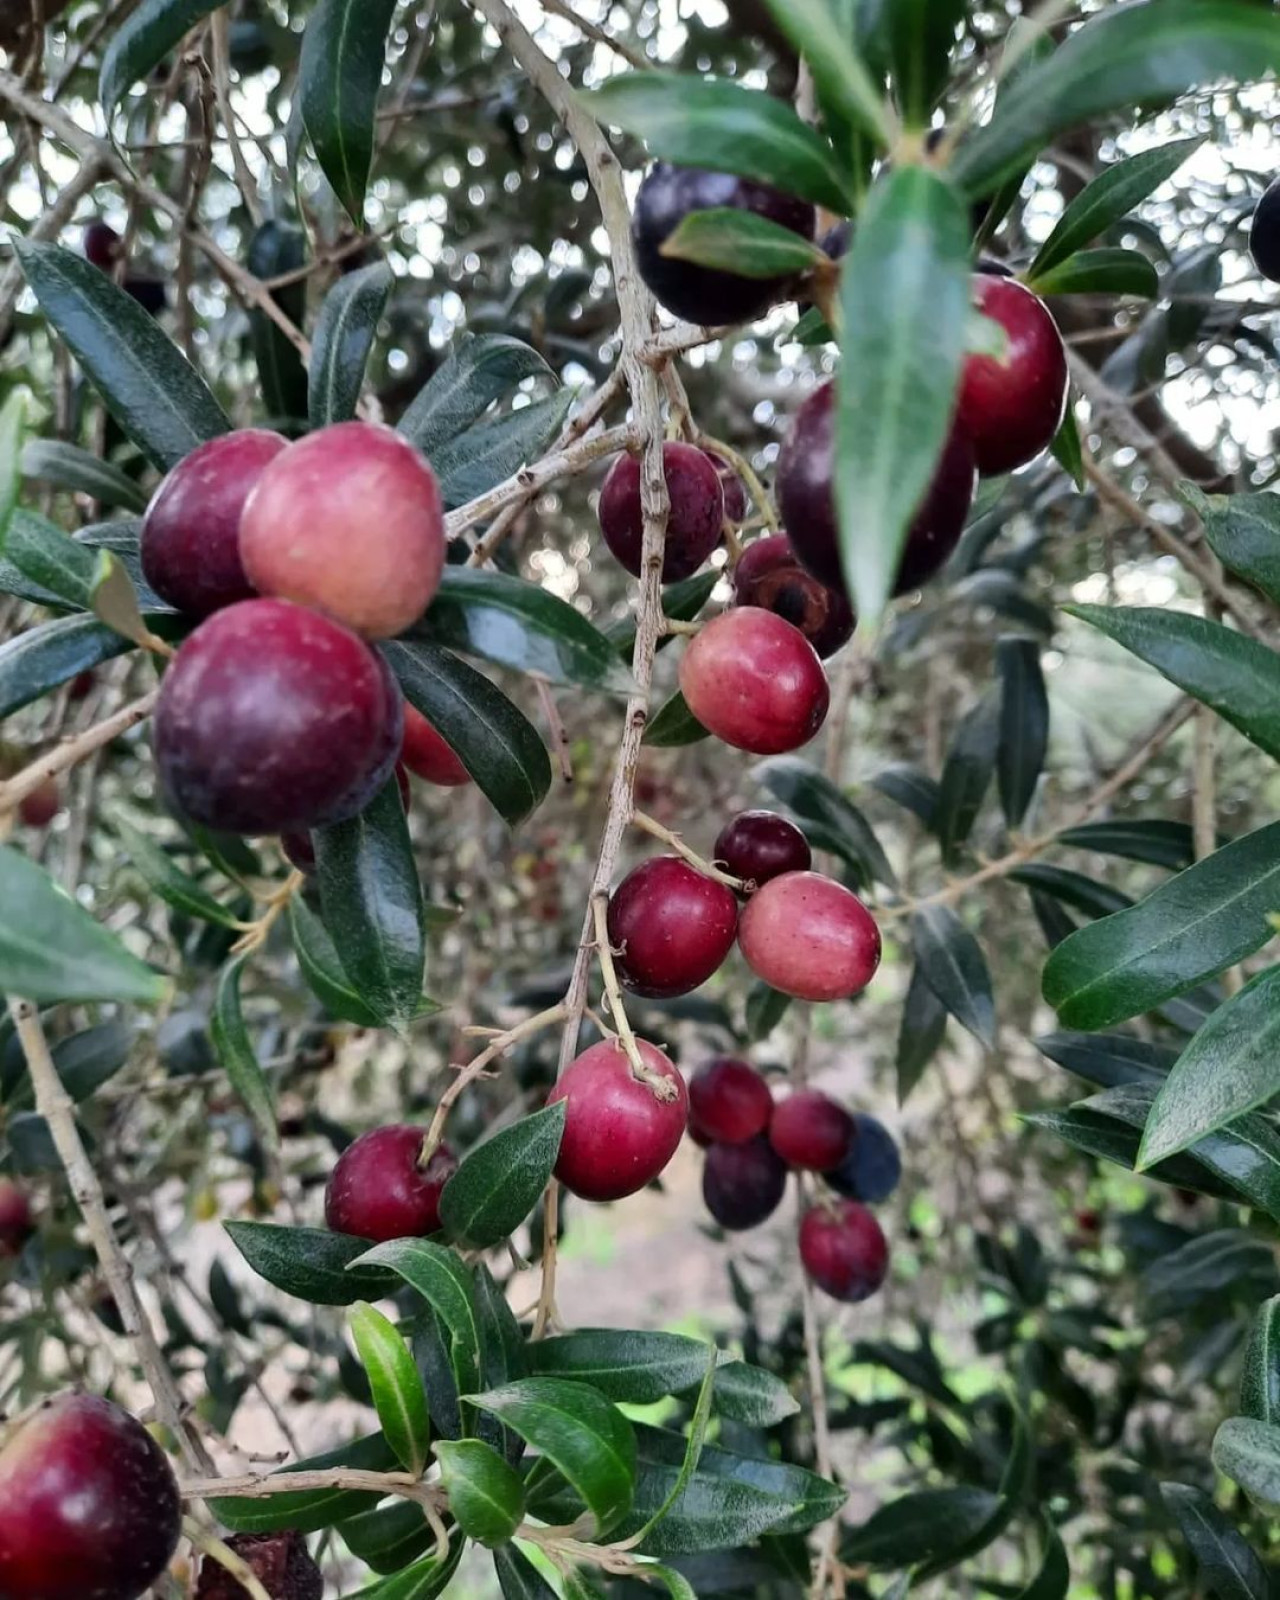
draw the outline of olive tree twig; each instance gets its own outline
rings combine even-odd
[[[86,1152],[76,1124],[74,1106],[58,1074],[34,1002],[18,997],[9,997],[8,1004],[29,1072],[37,1110],[45,1120],[77,1206],[80,1210],[125,1328],[153,1395],[158,1418],[171,1430],[188,1466],[203,1471],[211,1471],[211,1462],[200,1436],[182,1418],[183,1402],[139,1298],[131,1270],[112,1229],[101,1184]]]
[[[0,818],[15,810],[22,800],[47,781],[70,769],[96,751],[150,716],[158,700],[160,691],[158,687],[76,736],[57,745],[7,781],[0,784]]]
[[[666,844],[682,858],[704,875],[737,893],[747,893],[755,888],[754,881],[740,879],[727,873],[695,852],[683,841],[682,837],[644,812],[633,810],[630,821],[635,827]]]
[[[183,1498],[190,1500],[225,1497],[248,1498],[268,1498],[276,1495],[332,1489],[361,1491],[385,1495],[393,1495],[437,1508],[447,1506],[447,1493],[440,1487],[423,1483],[421,1479],[402,1472],[381,1473],[362,1469],[339,1468],[253,1474],[224,1478],[210,1475],[184,1482],[179,1486]]]

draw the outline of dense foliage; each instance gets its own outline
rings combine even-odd
[[[960,0],[436,0],[44,1],[0,18],[4,248],[0,298],[0,1411],[0,1600],[482,1597],[956,1595],[1268,1600],[1280,1480],[1280,1008],[1268,944],[1280,923],[1277,382],[1280,210],[1270,133],[1280,16],[1256,0],[1142,0],[1022,9]]]

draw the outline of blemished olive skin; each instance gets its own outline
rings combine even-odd
[[[798,826],[779,814],[765,810],[750,810],[735,817],[720,831],[713,848],[713,860],[729,875],[759,887],[786,872],[807,871],[812,863],[812,854],[807,838]]]
[[[830,1205],[818,1205],[806,1213],[801,1225],[799,1242],[802,1265],[812,1281],[832,1298],[845,1303],[856,1303],[867,1299],[879,1289],[887,1273],[889,1261],[888,1244],[876,1218],[858,1201],[843,1199]]]
[[[852,1117],[842,1106],[820,1091],[804,1090],[796,1092],[776,1105],[768,1135],[775,1151],[789,1166],[803,1170],[825,1172],[837,1167],[845,1160],[855,1137],[855,1125]]]
[[[755,540],[744,551],[733,574],[736,603],[769,610],[802,631],[822,660],[834,655],[853,636],[856,620],[846,594],[821,582],[803,567],[785,532]]]
[[[702,1186],[704,1201],[715,1220],[728,1231],[743,1231],[760,1225],[776,1210],[785,1193],[788,1171],[786,1164],[779,1158],[766,1138],[759,1136],[741,1143],[714,1143],[708,1150],[704,1167]]]
[[[733,892],[676,856],[663,856],[645,861],[624,878],[610,898],[607,916],[608,933],[618,977],[626,988],[647,998],[670,998],[698,988],[720,967],[733,947],[738,921],[738,904]]]
[[[797,412],[779,459],[777,486],[779,505],[789,538],[801,564],[821,582],[848,595],[840,555],[834,488],[834,385],[828,381],[808,397]],[[892,593],[897,597],[923,585],[941,569],[959,542],[972,502],[975,485],[974,445],[962,428],[953,425],[930,487],[908,531]],[[868,529],[868,538],[878,537],[879,530]]]
[[[309,1554],[304,1537],[296,1531],[259,1534],[240,1534],[227,1539],[227,1546],[248,1564],[272,1600],[322,1600],[324,1582],[321,1570]],[[205,1556],[194,1600],[245,1600],[245,1588],[211,1556]]]
[[[1250,225],[1249,246],[1254,264],[1260,274],[1271,282],[1280,283],[1280,178],[1276,178],[1268,187],[1258,202]]]
[[[672,441],[663,446],[664,473],[670,504],[663,556],[662,581],[669,584],[694,575],[721,541],[725,514],[725,495],[719,471],[706,453],[692,446]],[[619,563],[634,576],[642,575],[643,517],[641,498],[642,463],[639,458],[624,452],[616,458],[603,484],[598,510],[599,523],[606,543]]]
[[[852,892],[833,880],[815,872],[787,873],[766,883],[748,901],[739,921],[739,947],[753,972],[771,986],[798,999],[817,1002],[849,998],[863,991],[877,970],[881,954],[881,936],[872,916]]]
[[[47,1403],[7,1435],[0,1431],[0,1594],[7,1600],[138,1600],[166,1569],[175,1552],[181,1529],[181,1502],[174,1472],[164,1452],[137,1420],[112,1403],[94,1396],[70,1393]]]
[[[348,818],[363,808],[392,773],[403,738],[402,695],[383,658],[355,634],[315,612],[279,600],[256,599],[216,612],[189,636],[166,671],[154,723],[155,752],[163,787],[174,806],[192,821],[224,831],[252,835],[305,830]]]
[[[368,639],[398,635],[421,617],[438,589],[446,557],[442,498],[434,472],[419,452],[402,436],[379,424],[351,420],[321,429],[289,445],[264,469],[245,506],[240,525],[240,554],[248,577],[259,592],[316,608]]]
[[[957,402],[957,425],[971,438],[977,470],[982,477],[1004,474],[1029,463],[1048,448],[1062,423],[1069,391],[1066,348],[1048,307],[1028,289],[1011,279],[980,273],[972,279],[975,307],[1005,330],[1005,349],[1001,356],[970,353],[963,366]]]
[[[358,1138],[341,1154],[325,1189],[325,1219],[330,1230],[381,1243],[404,1237],[426,1237],[440,1228],[439,1203],[443,1188],[459,1164],[448,1145],[439,1145],[424,1168],[420,1158],[427,1130],[413,1125],[397,1124],[371,1130]]]
[[[140,553],[144,577],[160,597],[181,612],[200,618],[255,595],[240,558],[239,531],[244,505],[267,465],[288,447],[284,436],[266,429],[243,429],[218,436],[199,446],[166,475],[148,505],[141,534]]]
[[[564,1186],[582,1199],[601,1202],[621,1199],[637,1192],[660,1174],[676,1151],[688,1123],[688,1096],[684,1080],[669,1059],[656,1047],[641,1039],[637,1046],[646,1071],[666,1087],[659,1089],[635,1075],[624,1048],[618,1040],[604,1040],[581,1054],[566,1068],[548,1098],[548,1103],[567,1101],[566,1118],[555,1173]]]
[[[807,744],[821,728],[829,707],[829,684],[816,651],[800,631],[772,613],[751,606],[729,610],[704,625],[686,649],[679,668],[679,684],[691,712],[713,735],[730,745],[760,755],[786,753]]]
[[[710,327],[753,321],[788,294],[790,278],[753,279],[662,255],[661,247],[688,215],[696,211],[730,208],[752,212],[811,240],[817,219],[813,205],[763,184],[708,170],[656,163],[640,186],[633,215],[632,233],[639,273],[661,305],[675,316]]]
[[[19,818],[23,825],[37,829],[47,827],[62,810],[61,792],[57,780],[51,777],[21,799],[18,809]]]
[[[690,1130],[710,1143],[736,1144],[745,1142],[767,1131],[775,1106],[767,1081],[749,1063],[734,1058],[717,1057],[699,1067],[689,1080]]]

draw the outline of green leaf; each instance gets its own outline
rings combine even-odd
[[[100,926],[38,866],[16,850],[0,844],[0,993],[19,995],[42,1005],[66,1001],[129,1001],[149,1005],[160,1004],[167,991],[167,981],[128,952],[116,936]]]
[[[386,1294],[395,1281],[389,1272],[347,1269],[368,1251],[368,1241],[323,1229],[295,1227],[248,1221],[230,1221],[223,1226],[252,1269],[279,1290],[313,1304],[342,1306],[370,1296]]]
[[[1137,905],[1077,931],[1052,952],[1043,976],[1043,994],[1067,1028],[1101,1029],[1146,1012],[1252,954],[1272,936],[1267,917],[1280,903],[1280,824],[1272,824],[1230,844],[1170,880]]]
[[[644,140],[655,159],[708,168],[765,183],[844,215],[853,199],[845,174],[830,147],[780,99],[726,80],[697,78],[690,74],[651,71],[619,74],[583,98],[599,120],[622,128]]]
[[[936,781],[921,769],[908,763],[893,763],[874,775],[870,781],[872,786],[917,817],[929,831],[935,830],[939,801],[939,787]]]
[[[370,351],[394,281],[390,267],[384,262],[379,262],[340,278],[324,299],[314,331],[308,375],[308,414],[313,429],[355,417]]]
[[[1165,1483],[1159,1487],[1164,1503],[1176,1521],[1194,1558],[1200,1578],[1217,1600],[1268,1600],[1271,1592],[1268,1574],[1257,1555],[1203,1490],[1185,1484]]]
[[[665,257],[687,261],[706,268],[732,272],[742,277],[768,279],[800,275],[829,260],[819,246],[766,217],[728,206],[690,213],[663,243],[659,252]]]
[[[412,1501],[399,1499],[388,1504],[364,1511],[342,1522],[337,1530],[353,1555],[378,1574],[395,1574],[416,1561],[434,1547],[436,1537],[422,1515],[422,1508]]]
[[[1180,493],[1201,517],[1207,542],[1226,567],[1256,587],[1273,602],[1280,603],[1280,494],[1270,493],[1204,496],[1190,485],[1183,484]]]
[[[1146,3],[1120,6],[1091,18],[1055,51],[1052,58],[1030,69],[998,103],[990,122],[961,147],[953,169],[957,180],[973,194],[985,194],[1050,143],[1055,133],[1099,116],[1177,97],[1191,89],[1230,80],[1252,82],[1280,67],[1280,18],[1245,0],[1150,0]]]
[[[528,378],[544,378],[557,382],[555,373],[536,350],[504,333],[458,339],[450,354],[405,411],[397,425],[398,431],[413,442],[434,465],[439,450],[476,422],[494,401]]]
[[[567,1107],[559,1101],[501,1131],[469,1151],[443,1190],[440,1203],[441,1222],[453,1242],[467,1249],[486,1249],[506,1239],[531,1213],[551,1177],[559,1151]]]
[[[613,1528],[631,1507],[635,1481],[636,1443],[629,1420],[594,1389],[584,1384],[544,1377],[532,1377],[469,1397],[477,1406],[496,1416],[552,1462],[586,1504],[593,1517],[596,1538]]]
[[[662,607],[665,618],[676,621],[692,621],[699,615],[720,580],[721,574],[716,570],[709,570],[667,586],[662,590]],[[605,632],[620,658],[629,665],[633,656],[636,633],[635,617],[633,616],[610,625]],[[668,634],[659,640],[658,649],[664,648],[676,635]]]
[[[1188,1145],[1189,1155],[1227,1184],[1251,1206],[1280,1221],[1280,1134],[1260,1115],[1243,1115]],[[1123,1121],[1140,1133],[1147,1122],[1160,1087],[1142,1083],[1132,1083],[1112,1088],[1083,1102],[1084,1106]],[[1145,1166],[1140,1148],[1138,1158],[1139,1169]]]
[[[377,1584],[361,1589],[351,1596],[349,1600],[434,1600],[445,1593],[452,1582],[466,1545],[466,1540],[460,1537],[452,1540],[444,1556],[434,1554]]]
[[[1061,1537],[1056,1528],[1046,1522],[1044,1533],[1044,1554],[1039,1572],[1019,1594],[1016,1600],[1067,1600],[1071,1579],[1069,1563]]]
[[[944,1040],[948,1010],[935,993],[919,964],[914,967],[905,999],[898,1037],[896,1063],[898,1103],[903,1106]]]
[[[1078,491],[1083,491],[1087,480],[1084,463],[1084,450],[1073,405],[1069,402],[1064,412],[1062,423],[1050,446],[1051,453],[1068,474]]]
[[[1060,1138],[1074,1148],[1133,1172],[1140,1138],[1137,1130],[1084,1105],[1066,1109],[1037,1112],[1025,1115],[1023,1120]],[[1238,1192],[1189,1156],[1181,1156],[1152,1169],[1148,1175],[1170,1185],[1238,1204]]]
[[[369,1378],[374,1406],[385,1437],[403,1468],[415,1478],[421,1477],[428,1459],[430,1429],[426,1396],[421,1377],[405,1340],[390,1320],[369,1303],[360,1300],[350,1312],[350,1327],[359,1358]]]
[[[7,547],[8,558],[21,574],[38,586],[36,598],[42,593],[54,604],[88,610],[92,608],[95,589],[102,577],[98,552],[74,540],[61,529],[38,514],[19,508],[11,519]]]
[[[1004,731],[1001,697],[989,692],[963,717],[951,742],[941,776],[935,830],[940,842],[944,865],[955,865],[977,819],[994,773]]]
[[[306,1534],[328,1528],[376,1505],[378,1493],[328,1488],[259,1498],[221,1497],[210,1499],[209,1506],[216,1518],[233,1532],[256,1533],[293,1529]],[[396,1458],[381,1433],[356,1440],[324,1454],[304,1459],[282,1469],[283,1474],[344,1467],[373,1472],[385,1472],[397,1468]]]
[[[646,1583],[662,1582],[672,1600],[698,1600],[697,1593],[690,1582],[683,1574],[672,1568],[658,1564],[646,1563],[643,1568]]]
[[[1021,826],[1034,796],[1047,751],[1049,727],[1049,706],[1040,659],[1040,644],[1031,638],[1013,637],[998,640],[995,660],[1001,683],[1001,715],[996,767],[1002,810],[1011,829]]]
[[[9,527],[19,497],[24,453],[23,441],[25,436],[27,396],[24,390],[14,390],[0,408],[0,555],[5,550]]]
[[[988,1524],[1000,1505],[999,1495],[977,1487],[927,1489],[908,1494],[879,1509],[843,1543],[841,1555],[846,1562],[881,1568],[890,1568],[945,1559],[949,1552],[962,1546]]]
[[[98,96],[108,128],[120,102],[133,84],[149,78],[152,72],[177,46],[194,25],[220,7],[224,0],[144,0],[113,32],[103,55],[98,84]]]
[[[210,1021],[210,1034],[215,1051],[233,1089],[248,1110],[266,1149],[273,1152],[279,1151],[279,1135],[273,1091],[257,1058],[243,1019],[240,995],[240,982],[247,956],[229,963],[220,974]]]
[[[206,440],[229,430],[230,423],[202,379],[144,310],[96,267],[61,246],[16,238],[13,245],[24,273],[46,317],[81,364],[119,425],[157,467],[167,471]]]
[[[1064,831],[1056,837],[1059,844],[1173,869],[1189,867],[1195,860],[1194,832],[1189,824],[1161,819],[1134,819],[1116,818],[1081,825]],[[1229,842],[1223,837],[1219,843]]]
[[[866,132],[882,147],[894,141],[883,95],[850,41],[849,31],[843,27],[836,5],[832,0],[765,0],[773,19],[810,66],[819,100],[825,114]]]
[[[422,995],[425,948],[425,918],[421,886],[399,788],[394,776],[358,817],[314,832],[317,874],[326,930],[341,955],[341,965],[361,997],[382,1023],[404,1028],[417,1015]]]
[[[180,869],[167,852],[123,819],[119,817],[113,825],[133,865],[149,888],[168,904],[187,915],[227,928],[236,928],[239,922],[233,909],[221,904],[194,879]]]
[[[450,1362],[460,1391],[466,1393],[480,1381],[482,1339],[475,1303],[472,1273],[454,1252],[424,1239],[393,1240],[366,1251],[353,1265],[357,1272],[365,1267],[386,1268],[399,1275],[424,1298],[448,1332]]]
[[[71,1099],[78,1104],[88,1099],[128,1063],[132,1042],[131,1030],[122,1022],[117,1020],[75,1033],[52,1047],[52,1055],[57,1074]],[[13,1077],[0,1070],[0,1098],[9,1116],[34,1105],[34,1095],[25,1060],[20,1054]]]
[[[504,1544],[511,1538],[523,1519],[525,1496],[522,1478],[495,1449],[479,1440],[438,1441],[434,1448],[441,1465],[441,1481],[449,1496],[449,1508],[464,1533],[479,1543],[490,1547]]]
[[[1173,1154],[1271,1100],[1280,1090],[1280,970],[1280,966],[1261,974],[1214,1013],[1189,1044],[1163,1084],[1151,1110],[1139,1154],[1139,1166],[1146,1167]]]
[[[668,748],[681,747],[704,740],[709,736],[708,732],[692,713],[679,689],[649,718],[642,743],[655,748]]]
[[[677,1475],[663,1502],[651,1513],[647,1521],[632,1536],[640,1546],[679,1504],[696,1470],[705,1442],[712,1411],[713,1392],[717,1368],[717,1352],[714,1345],[705,1345],[703,1349],[705,1373],[699,1389],[693,1415],[690,1422],[686,1449]]]
[[[533,1374],[571,1379],[591,1385],[611,1401],[648,1404],[692,1388],[701,1378],[706,1365],[706,1345],[699,1340],[671,1333],[636,1330],[580,1329],[567,1334],[530,1343],[527,1352]]]
[[[1239,1416],[1226,1419],[1220,1426],[1213,1442],[1212,1457],[1217,1469],[1240,1486],[1257,1505],[1272,1515],[1280,1508],[1280,1426]]]
[[[734,1360],[725,1362],[717,1369],[714,1401],[717,1414],[755,1428],[768,1428],[798,1413],[800,1405],[785,1383],[775,1375],[749,1363]]]
[[[365,194],[374,152],[376,106],[386,57],[387,37],[395,10],[395,0],[319,0],[308,19],[301,48],[298,89],[304,125],[329,184],[358,228],[362,228]]]
[[[1200,136],[1172,142],[1111,164],[1067,204],[1057,224],[1040,248],[1027,272],[1031,279],[1065,261],[1124,219],[1134,208],[1171,177],[1203,141]]]
[[[816,824],[821,831],[821,847],[831,849],[853,868],[864,885],[877,881],[893,889],[897,886],[896,876],[866,817],[825,774],[811,764],[793,755],[767,759],[754,767],[752,775],[805,823]]]
[[[844,325],[836,420],[836,489],[843,567],[859,617],[868,624],[879,621],[893,586],[908,529],[930,486],[947,435],[971,318],[969,240],[964,207],[945,179],[922,166],[899,167],[877,183],[861,214],[852,249],[843,266],[841,296]]]
[[[494,1550],[494,1566],[504,1600],[557,1600],[556,1592],[526,1557],[514,1546]]]
[[[56,488],[89,495],[108,506],[117,506],[139,512],[146,510],[147,497],[137,483],[116,466],[71,443],[59,440],[35,439],[28,441],[21,454],[21,471],[24,478],[48,483]]]
[[[1009,878],[1085,913],[1089,917],[1106,917],[1132,906],[1134,902],[1121,892],[1078,873],[1039,862],[1030,862],[1009,872]]]
[[[269,417],[299,422],[307,416],[308,380],[299,350],[275,321],[257,306],[249,311],[251,343],[261,386],[262,405]],[[269,219],[260,224],[251,235],[245,262],[252,276],[265,281],[303,269],[307,258],[306,232],[294,223]],[[300,327],[306,315],[306,278],[300,278],[271,292],[272,300],[294,325]]]
[[[1245,1352],[1240,1391],[1240,1412],[1246,1416],[1269,1423],[1280,1423],[1280,1297],[1274,1297],[1263,1304],[1255,1314]]]
[[[1159,278],[1154,264],[1140,251],[1117,247],[1107,247],[1078,252],[1049,269],[1043,269],[1028,277],[1027,284],[1037,295],[1098,294],[1130,295],[1154,300],[1159,294]]]
[[[312,991],[332,1015],[361,1027],[375,1028],[381,1025],[379,1017],[357,993],[341,964],[334,944],[323,924],[299,894],[291,898],[288,909],[290,933],[303,977]]]
[[[619,659],[613,642],[569,604],[539,585],[501,572],[459,566],[447,566],[440,587],[425,617],[404,637],[411,641],[418,638],[522,672],[539,674],[552,683],[628,695],[635,686],[629,670]]]
[[[981,948],[955,912],[945,905],[924,905],[911,919],[912,940],[919,972],[948,1013],[988,1049],[995,1048],[996,1023],[990,976]]]
[[[410,704],[420,711],[457,755],[482,792],[512,827],[519,825],[541,804],[551,784],[551,766],[544,743],[534,726],[488,679],[432,642],[417,640],[390,642],[380,646]]]
[[[1141,1288],[1155,1316],[1167,1316],[1198,1304],[1207,1297],[1227,1294],[1250,1295],[1257,1291],[1275,1293],[1277,1270],[1269,1244],[1242,1229],[1224,1228],[1194,1237],[1153,1261],[1141,1275]]]
[[[779,1024],[791,1006],[791,998],[760,980],[756,980],[748,992],[744,1008],[747,1037],[753,1042],[760,1042],[767,1038]]]
[[[1037,1038],[1036,1047],[1056,1064],[1087,1082],[1101,1088],[1110,1088],[1126,1083],[1148,1083],[1158,1091],[1179,1053],[1174,1049],[1125,1035],[1102,1035],[1063,1032]]]
[[[437,450],[431,462],[439,478],[442,497],[446,507],[456,508],[487,493],[539,458],[561,430],[575,397],[572,390],[564,389],[500,416],[479,422]]]

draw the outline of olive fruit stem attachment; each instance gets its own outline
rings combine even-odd
[[[619,1038],[630,1063],[633,1076],[648,1087],[657,1099],[667,1102],[676,1099],[678,1091],[670,1080],[648,1068],[641,1057],[635,1035],[626,1014],[614,963],[607,927],[608,895],[601,892],[593,898],[592,907],[596,939],[596,952],[599,960],[608,1010],[618,1030]]]
[[[735,470],[745,485],[749,494],[770,532],[775,534],[780,531],[780,525],[775,508],[759,476],[744,455],[731,446],[712,436],[698,431],[693,441],[699,449],[721,458]]]
[[[183,1533],[192,1545],[223,1568],[246,1592],[252,1600],[273,1600],[248,1563],[213,1533],[188,1516],[183,1519]]]
[[[491,1042],[470,1062],[456,1065],[457,1077],[441,1097],[426,1135],[418,1159],[418,1165],[425,1169],[440,1144],[447,1119],[453,1105],[470,1084],[486,1074],[489,1064],[514,1044],[531,1035],[564,1020],[567,1014],[566,1005],[560,1003],[491,1038]],[[490,1032],[486,1029],[466,1028],[464,1033]]]
[[[668,636],[696,636],[701,630],[702,624],[696,621],[684,621],[664,617],[661,628],[662,634]]]
[[[274,924],[305,882],[305,874],[295,869],[280,887],[264,897],[265,909],[262,915],[247,926],[241,937],[232,948],[232,954],[247,954],[257,950],[264,944]]]
[[[755,889],[755,881],[741,879],[730,875],[702,857],[685,844],[680,836],[644,812],[633,810],[630,821],[635,827],[666,844],[699,872],[736,893],[749,894]]]

